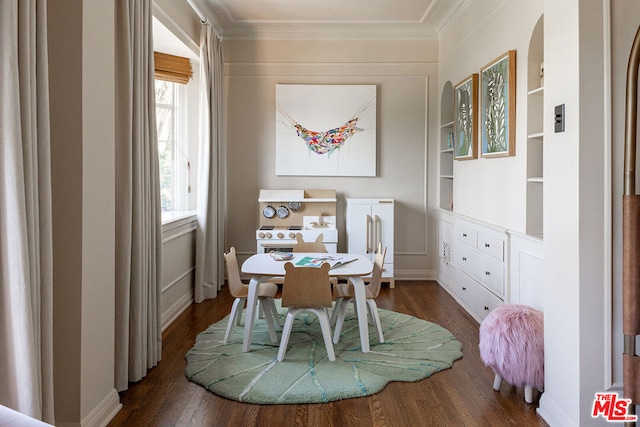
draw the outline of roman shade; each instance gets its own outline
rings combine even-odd
[[[155,72],[155,78],[161,80],[169,81],[174,83],[187,84],[193,74],[190,60],[188,58],[156,52],[154,52]]]

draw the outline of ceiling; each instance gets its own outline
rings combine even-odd
[[[255,39],[274,39],[278,38],[297,39],[437,39],[438,33],[459,16],[472,0],[188,0],[193,4],[209,19],[224,38]]]

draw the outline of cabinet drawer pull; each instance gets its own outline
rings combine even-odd
[[[490,246],[490,244],[488,243],[486,243],[484,244],[485,248],[489,248]]]
[[[487,311],[489,311],[490,310],[488,306],[484,306],[484,310]]]
[[[462,257],[463,262],[464,261],[467,261],[467,258],[466,257]]]
[[[465,291],[468,289],[466,287],[462,287],[462,290]]]
[[[485,271],[485,275],[488,276],[490,276],[491,273],[489,271]]]
[[[463,237],[467,237],[467,233],[463,233],[462,235]]]

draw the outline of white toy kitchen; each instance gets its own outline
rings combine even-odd
[[[336,206],[337,202],[335,190],[273,190],[261,189],[258,200],[260,211],[260,226],[256,231],[257,253],[269,252],[273,250],[288,252],[293,251],[293,246],[296,242],[296,233],[301,233],[304,241],[315,241],[319,234],[323,233],[323,242],[329,252],[337,252],[338,234],[336,223]]]

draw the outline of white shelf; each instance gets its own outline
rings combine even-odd
[[[544,134],[541,130],[545,129],[544,92],[544,84],[541,73],[541,66],[544,61],[544,19],[541,15],[531,34],[526,66],[528,95],[526,100],[527,108],[527,142],[526,149],[527,159],[526,163],[527,167],[526,204],[526,234],[542,237],[544,218],[544,179],[543,175],[544,165]]]
[[[261,189],[258,200],[259,203],[278,203],[294,201],[307,203],[318,202],[327,202],[332,203],[337,202],[337,197],[305,197],[305,190],[271,190]],[[335,191],[331,190],[314,190],[319,192],[335,194]]]
[[[529,91],[528,94],[529,95],[543,95],[544,93],[544,86],[542,86],[535,89]]]
[[[440,129],[439,164],[438,171],[439,178],[438,185],[438,206],[441,208],[451,210],[453,203],[454,171],[454,155],[453,138],[454,116],[453,109],[454,99],[453,86],[451,82],[447,81],[442,90],[440,104],[441,111],[440,122],[441,122]]]

